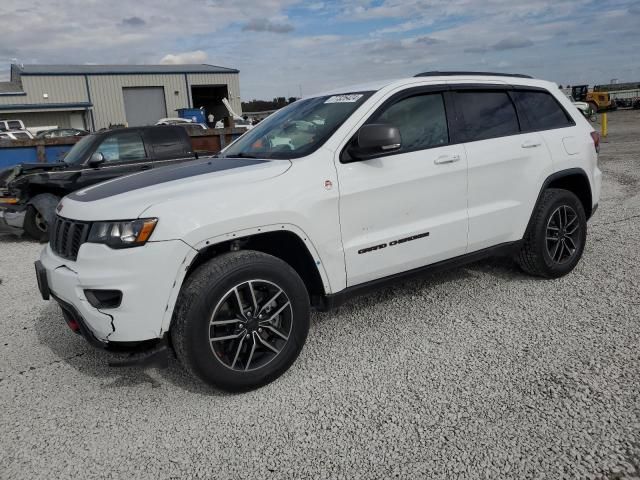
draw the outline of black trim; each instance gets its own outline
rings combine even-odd
[[[51,292],[48,284],[48,280],[46,270],[40,260],[37,260],[34,265],[36,273],[37,285],[42,297],[45,301],[50,299]]]
[[[66,321],[68,324],[70,319],[74,320],[77,324],[79,328],[79,333],[92,345],[99,348],[107,348],[109,342],[99,340],[87,324],[85,320],[73,305],[64,301],[52,292],[51,297],[58,303],[62,310]]]
[[[77,191],[66,197],[72,200],[82,202],[89,202],[103,199],[131,191],[186,178],[232,169],[267,163],[267,160],[231,158],[218,158],[207,160],[196,160],[171,167],[154,169],[131,175],[122,177]]]
[[[0,92],[0,97],[7,96],[25,96],[28,94],[25,92]]]
[[[583,176],[591,189],[591,185],[587,173],[581,168],[572,168],[564,170],[553,173],[546,178],[541,187],[533,209],[530,214],[530,218],[525,231],[525,236],[532,226],[534,221],[533,214],[536,210],[541,200],[542,195],[551,183],[559,179],[575,175]],[[585,211],[588,219],[592,216],[595,209],[590,207],[588,211],[585,207]],[[593,194],[590,190],[590,197],[591,199]],[[590,210],[591,214],[588,214]]]
[[[387,286],[396,282],[465,265],[474,262],[493,256],[511,255],[518,251],[521,246],[521,241],[505,243],[438,262],[410,270],[349,287],[335,294],[325,295],[318,309],[322,311],[326,311],[337,308],[353,297],[365,294]]]
[[[521,74],[516,74],[493,72],[486,72],[464,71],[429,71],[416,74],[414,77],[423,77],[446,76],[466,76],[470,75],[477,76],[487,76],[510,77],[532,79],[533,77],[529,75]]]

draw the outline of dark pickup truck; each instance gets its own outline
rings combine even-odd
[[[56,205],[63,196],[82,188],[120,176],[160,167],[197,158],[186,130],[180,126],[153,126],[151,127],[127,128],[103,131],[83,137],[67,154],[62,162],[22,164],[0,171],[0,232],[25,233],[35,239],[45,242],[48,237],[48,227],[54,218]]]

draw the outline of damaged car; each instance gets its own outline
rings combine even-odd
[[[127,128],[103,131],[85,136],[73,146],[61,162],[53,163],[25,163],[0,171],[0,233],[26,234],[35,240],[46,241],[55,215],[55,208],[62,197],[79,189],[117,177],[196,158],[188,133],[180,126],[153,126],[151,127]]]

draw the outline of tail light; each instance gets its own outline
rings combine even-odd
[[[600,144],[600,136],[598,132],[594,131],[592,131],[591,134],[592,139],[594,144],[595,149],[599,154]]]

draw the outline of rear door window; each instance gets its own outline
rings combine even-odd
[[[556,99],[549,93],[542,91],[522,91],[518,90],[511,93],[516,102],[520,116],[523,131],[539,131],[572,126],[574,123]]]
[[[518,119],[514,105],[506,91],[499,91],[465,90],[455,92],[455,101],[458,114],[458,125],[457,140],[463,142],[470,142],[516,134],[520,131]]]
[[[184,156],[189,152],[188,147],[185,142],[185,135],[178,129],[183,127],[154,127],[149,129],[145,133],[145,137],[153,153],[154,158],[159,160],[164,159],[179,158]]]

